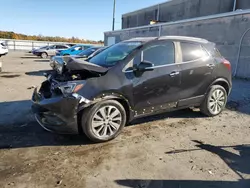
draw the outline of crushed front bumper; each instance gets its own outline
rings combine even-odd
[[[45,98],[44,95],[39,92],[38,92],[36,88],[33,93],[32,100],[33,104],[32,105],[32,110],[38,123],[45,129],[49,131],[58,133],[63,134],[77,134],[79,133],[77,121],[77,112],[79,101],[80,100],[73,97],[53,96]]]

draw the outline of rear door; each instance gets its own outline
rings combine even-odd
[[[56,51],[56,45],[50,46],[50,48],[51,49],[47,50],[47,54],[50,56],[55,55]]]
[[[212,75],[214,68],[215,64],[214,60],[200,43],[184,42],[178,42],[179,47],[182,58],[179,63],[181,69],[182,75],[182,79],[181,88],[182,92],[180,94],[180,99],[185,99],[185,102],[181,103],[180,101],[180,105],[186,105],[186,103],[199,103],[203,98],[203,96],[206,92],[213,78]]]
[[[57,52],[59,52],[63,50],[65,50],[69,47],[68,46],[62,45],[55,45],[53,49],[50,50],[50,54],[48,55],[52,56],[57,54]]]
[[[135,76],[133,79],[133,89],[134,107],[138,115],[150,113],[155,111],[162,110],[175,107],[177,103],[179,96],[181,79],[181,75],[179,65],[174,62],[176,62],[175,53],[175,46],[174,42],[170,41],[156,41],[144,47],[140,53],[136,56],[134,60],[134,64],[138,64],[143,61],[154,63],[153,70],[145,72],[139,76]]]

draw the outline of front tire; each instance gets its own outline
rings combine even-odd
[[[44,51],[41,55],[41,58],[46,59],[48,56],[49,55],[45,52]]]
[[[89,108],[84,110],[82,114],[82,120],[81,122],[83,131],[89,139],[95,142],[103,142],[111,140],[118,136],[125,125],[126,123],[126,113],[124,107],[118,102],[114,100],[108,100],[106,101],[102,101],[93,105],[93,106]]]
[[[223,87],[219,85],[212,85],[210,89],[203,102],[200,108],[201,112],[206,115],[210,117],[216,116],[220,114],[224,109],[226,105],[227,101],[227,93],[224,87]]]

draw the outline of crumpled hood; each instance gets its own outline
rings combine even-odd
[[[104,73],[108,71],[108,68],[103,67],[86,61],[81,59],[79,59],[75,57],[67,56],[65,56],[61,58],[63,59],[63,60],[66,64],[67,69],[73,71],[80,70],[78,71],[83,70],[85,70],[92,71],[100,73]]]

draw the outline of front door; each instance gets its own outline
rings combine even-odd
[[[133,87],[134,107],[139,116],[141,114],[146,114],[152,112],[176,107],[179,96],[181,80],[181,73],[179,67],[179,65],[175,63],[176,59],[175,54],[175,44],[171,41],[156,41],[144,47],[134,59],[134,64],[140,64],[140,62],[149,62],[154,64],[151,70],[143,72],[142,74],[133,78]]]

